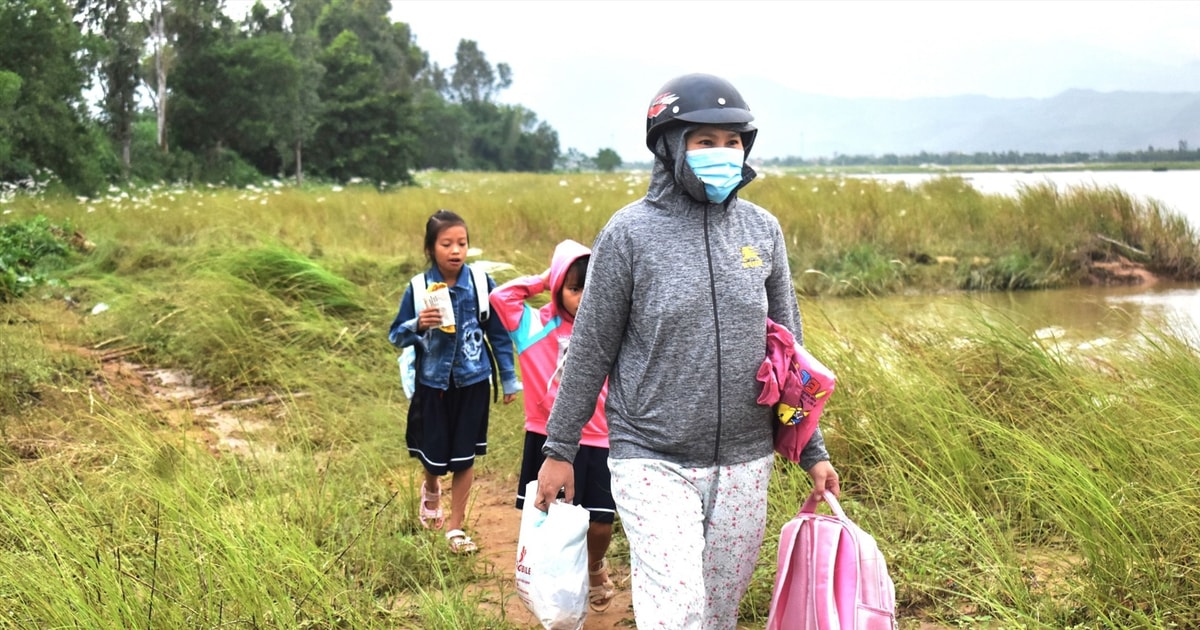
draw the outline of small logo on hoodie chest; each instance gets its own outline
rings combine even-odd
[[[755,268],[763,266],[763,262],[757,250],[754,246],[743,246],[741,248],[742,268]]]

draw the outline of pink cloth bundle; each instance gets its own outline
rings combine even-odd
[[[766,356],[756,375],[757,380],[763,383],[763,390],[757,400],[759,404],[773,406],[782,425],[775,427],[775,450],[790,461],[799,462],[800,454],[815,430],[824,406],[835,386],[835,375],[803,347],[789,330],[768,319]]]

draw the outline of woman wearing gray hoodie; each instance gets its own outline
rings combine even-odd
[[[766,524],[767,488],[774,460],[772,409],[756,403],[761,386],[755,377],[765,355],[767,318],[787,327],[801,341],[801,321],[782,233],[777,218],[736,194],[757,175],[744,161],[757,135],[748,106],[729,81],[704,73],[673,78],[658,91],[647,112],[647,144],[656,158],[647,195],[616,212],[597,237],[558,395],[549,418],[536,506],[545,510],[561,489],[569,502],[574,492],[571,466],[584,424],[591,417],[598,394],[608,378],[609,463],[615,502],[630,546],[635,617],[639,628],[727,630],[736,627],[738,605],[748,586],[757,559]],[[800,463],[812,476],[815,494],[827,489],[838,494],[838,479],[818,430],[805,448]]]

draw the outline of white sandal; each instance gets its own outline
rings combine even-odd
[[[615,586],[608,574],[609,568],[609,563],[607,558],[602,558],[600,568],[593,571],[589,569],[589,576],[605,575],[604,583],[593,586],[589,585],[588,598],[589,606],[591,610],[598,613],[603,612],[609,608],[615,596]]]
[[[478,548],[476,544],[461,529],[454,529],[444,533],[453,554],[470,554],[476,552]]]

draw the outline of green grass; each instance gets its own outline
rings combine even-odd
[[[995,313],[964,309],[960,317],[903,325],[878,312],[838,325],[839,333],[817,329],[806,335],[809,344],[840,376],[837,406],[822,419],[831,451],[843,475],[852,513],[867,530],[876,533],[890,559],[902,602],[947,623],[982,615],[1010,627],[1186,627],[1200,623],[1194,538],[1198,532],[1200,485],[1195,481],[1197,385],[1200,363],[1194,350],[1168,338],[1139,337],[1103,353],[1062,350],[1039,342],[1028,329]],[[795,503],[783,499],[781,521]]]
[[[403,449],[404,401],[386,331],[408,278],[425,264],[420,248],[424,219],[441,206],[464,214],[479,258],[513,264],[496,279],[538,272],[563,237],[589,243],[614,209],[641,195],[647,181],[640,175],[498,175],[424,173],[423,187],[382,194],[368,188],[293,190],[143,189],[101,200],[16,198],[2,221],[27,227],[40,218],[81,231],[95,248],[56,255],[37,281],[0,308],[0,627],[515,628],[487,589],[506,568],[454,556],[416,520],[418,467]],[[925,319],[897,319],[868,297],[833,319],[824,312],[832,297],[978,289],[1073,287],[1092,258],[1131,253],[1096,234],[1144,252],[1143,265],[1181,278],[1196,277],[1196,235],[1178,219],[1115,190],[1031,188],[1015,199],[983,196],[953,176],[914,188],[849,179],[766,175],[746,195],[777,213],[787,236],[810,349],[838,374],[838,387],[822,421],[851,516],[878,539],[896,580],[905,628],[920,618],[944,627],[1047,628],[1175,628],[1200,626],[1200,485],[1194,475],[1200,443],[1200,360],[1193,349],[1154,330],[1090,350],[1039,341],[1032,324],[964,302]],[[769,602],[776,536],[807,490],[807,475],[781,463],[772,483],[767,541],[742,611],[745,624],[762,626]],[[173,407],[112,383],[119,378],[105,353],[147,366],[185,370],[211,389],[210,399]],[[478,466],[479,476],[514,480],[521,450],[521,406],[494,406],[488,455]],[[280,402],[232,409],[250,440],[246,454],[214,454],[198,437],[213,402],[266,397]]]

